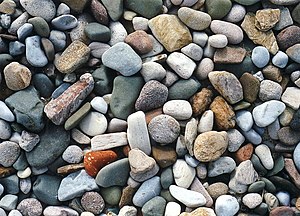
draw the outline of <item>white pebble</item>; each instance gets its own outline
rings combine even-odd
[[[86,134],[90,136],[94,136],[102,134],[106,131],[108,123],[106,117],[102,114],[98,112],[91,112],[83,119],[82,120],[79,125],[80,129]]]
[[[201,117],[198,125],[198,133],[204,133],[202,132],[212,131],[213,127],[214,119],[214,113],[210,110],[208,110],[204,112]]]
[[[162,65],[156,62],[145,62],[147,63],[143,63],[142,68],[140,71],[141,74],[144,79],[145,82],[147,82],[151,80],[156,80],[160,81],[165,78],[166,74],[166,71]]]
[[[147,31],[148,29],[148,22],[149,20],[143,17],[134,17],[132,20],[133,28],[136,30],[142,30]]]
[[[208,35],[204,32],[197,32],[195,31],[191,34],[193,35],[192,39],[193,37],[193,42],[201,46],[202,47],[204,47],[206,44],[208,40]]]
[[[279,50],[276,54],[272,59],[272,61],[273,65],[278,66],[276,67],[282,68],[286,67],[287,64],[289,59],[287,54]]]
[[[79,215],[82,216],[94,216],[94,214],[90,212],[83,212]]]
[[[255,153],[259,158],[262,164],[265,168],[269,170],[273,169],[274,165],[274,161],[272,155],[272,154],[268,146],[264,144],[259,144],[255,149]]]
[[[231,129],[227,131],[228,141],[228,151],[231,152],[236,152],[244,142],[245,141],[245,137],[236,129]]]
[[[245,110],[241,110],[241,111],[236,112],[236,122],[239,127],[244,131],[248,131],[252,128],[253,124],[253,120],[251,112]]]
[[[204,48],[204,57],[211,58],[213,58],[215,52],[215,48],[213,47],[212,47],[208,42]]]
[[[133,216],[137,215],[137,209],[133,206],[123,206],[120,210],[118,216]]]
[[[185,100],[170,100],[163,105],[163,113],[171,116],[178,120],[185,120],[189,119],[192,115],[192,108],[189,102]]]
[[[253,209],[258,206],[262,203],[262,198],[260,194],[256,193],[249,193],[245,195],[242,199],[242,201],[248,208]]]
[[[17,176],[22,179],[24,179],[30,176],[32,172],[31,171],[30,167],[28,167],[25,169],[17,172]]]
[[[224,19],[225,20],[232,23],[236,23],[242,21],[244,18],[246,14],[246,10],[245,7],[239,4],[233,4],[232,8],[231,9],[228,13]]]
[[[204,80],[208,78],[208,74],[214,70],[214,62],[209,58],[203,58],[200,62],[196,69],[195,73],[196,77],[200,80]]]
[[[239,210],[239,204],[236,198],[230,195],[222,195],[218,197],[215,203],[215,211],[218,216],[234,216]]]
[[[215,48],[223,48],[227,46],[228,42],[227,37],[225,35],[221,34],[217,34],[215,35],[209,36],[208,41],[209,45]]]
[[[108,109],[108,106],[106,102],[103,98],[98,96],[99,97],[94,97],[91,101],[91,105],[93,109],[103,114],[106,114]]]
[[[166,61],[169,66],[182,78],[185,79],[189,79],[193,73],[196,67],[196,66],[195,62],[185,55],[181,53],[177,52],[172,52],[168,57]]]
[[[181,207],[178,203],[174,202],[168,202],[165,209],[165,213],[164,216],[178,216],[181,212]]]
[[[63,152],[62,156],[63,160],[69,163],[80,163],[82,160],[84,155],[82,150],[79,146],[75,145],[71,145],[66,148],[67,149]]]
[[[178,159],[173,166],[173,173],[175,182],[179,187],[188,188],[191,184],[196,174],[196,173],[195,169],[190,166],[182,159]]]
[[[191,43],[181,49],[181,52],[189,57],[194,60],[197,61],[201,60],[203,56],[203,49],[198,45],[194,43]]]

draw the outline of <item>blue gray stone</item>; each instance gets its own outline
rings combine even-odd
[[[161,196],[157,196],[151,199],[143,205],[142,210],[143,216],[152,216],[163,215],[164,213],[167,201],[162,197]]]
[[[32,37],[28,37],[25,39],[26,49],[26,58],[27,60],[32,66],[37,67],[43,67],[47,65],[48,61],[48,60],[41,46],[41,40],[40,36],[30,36]]]
[[[10,55],[15,56],[23,54],[25,51],[25,44],[22,43],[18,41],[13,41],[15,42],[10,42],[9,45],[9,51]]]
[[[104,42],[108,42],[111,38],[111,33],[109,28],[104,25],[94,22],[92,22],[85,26],[85,30],[84,28],[85,33],[90,40],[93,41]]]
[[[247,140],[253,144],[256,145],[260,144],[262,142],[262,138],[255,130],[251,129],[250,130],[246,132],[244,131],[242,131],[242,133]]]
[[[72,85],[68,83],[62,83],[61,85],[54,90],[51,96],[51,98],[55,99],[56,98],[58,97],[66,90]]]
[[[293,154],[293,158],[295,165],[300,173],[300,143],[298,143],[295,149]]]
[[[283,53],[285,52],[279,51],[278,51],[276,55],[272,58],[272,61],[273,65],[274,65],[280,68],[285,68],[287,64],[289,59],[287,55],[288,54]]]
[[[5,189],[5,191],[7,194],[11,194],[15,195],[19,193],[19,179],[17,175],[12,175],[7,177],[1,178],[0,179],[0,184],[2,184]]]
[[[3,28],[8,29],[10,27],[11,23],[11,16],[7,14],[1,14],[0,17],[0,24]]]
[[[17,31],[17,35],[19,40],[22,41],[24,41],[27,37],[28,36],[32,33],[33,29],[33,25],[29,23],[26,23],[20,27]]]
[[[267,65],[270,59],[270,55],[268,50],[265,47],[261,46],[256,46],[252,51],[251,59],[252,59],[253,64],[259,68],[262,68]]]
[[[169,100],[173,100],[178,99],[187,100],[195,94],[201,86],[200,82],[197,79],[191,78],[186,80],[182,79],[181,79],[174,83],[169,89],[168,94],[169,92],[168,98]]]
[[[173,172],[171,167],[169,167],[162,171],[160,178],[161,176],[160,182],[161,180],[161,185],[163,189],[168,189],[171,184],[173,184],[174,180]]]
[[[43,18],[47,21],[49,21],[54,18],[54,17],[56,13],[56,7],[53,1],[51,0],[20,0],[20,3],[25,10],[32,16],[42,17]]]
[[[66,46],[66,34],[64,32],[55,30],[52,30],[50,33],[49,39],[53,44],[54,47],[56,51],[62,51]]]
[[[38,73],[34,75],[32,81],[33,79],[33,84],[36,89],[37,89],[40,94],[40,96],[45,98],[49,98],[55,89],[55,87],[51,80],[50,80],[48,76],[42,73]]]
[[[59,30],[69,30],[74,28],[78,25],[78,21],[76,17],[72,15],[68,14],[64,15],[62,15],[55,18],[51,21],[51,23],[53,26],[55,28]]]
[[[0,207],[5,210],[8,211],[10,211],[16,208],[18,201],[18,196],[10,194],[6,194],[8,195],[3,196],[1,200],[0,201]]]
[[[215,161],[209,163],[208,168],[208,177],[213,177],[228,173],[230,173],[236,168],[236,164],[234,160],[230,157],[224,156],[225,157],[221,157]]]

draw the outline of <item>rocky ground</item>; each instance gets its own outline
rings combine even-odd
[[[94,215],[145,216],[253,216],[258,215],[287,216],[300,215],[300,0],[115,0],[0,0],[0,216],[90,216]]]

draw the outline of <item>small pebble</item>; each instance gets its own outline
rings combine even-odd
[[[62,156],[63,160],[69,163],[80,163],[82,161],[83,157],[83,152],[81,148],[75,145],[71,145],[69,146],[68,146],[66,150],[63,152]]]
[[[265,47],[261,46],[256,46],[252,51],[251,59],[255,66],[259,67],[257,68],[262,68],[267,65],[270,59],[270,55],[268,50]]]
[[[191,43],[181,49],[181,52],[192,59],[196,61],[198,61],[202,59],[203,55],[203,49],[198,45],[194,43]]]
[[[226,47],[228,43],[227,37],[224,35],[220,34],[216,34],[216,35],[209,36],[208,41],[209,45],[215,48],[220,48],[218,49]]]
[[[90,212],[94,214],[100,214],[103,210],[105,206],[104,200],[103,199],[99,193],[95,192],[87,192],[82,196],[81,200],[81,204],[82,206],[85,210]]]
[[[101,97],[96,97],[94,98],[93,98],[91,102],[90,102],[93,109],[94,109],[99,112],[103,114],[106,114],[108,109],[108,105],[105,100]]]
[[[179,158],[173,166],[173,173],[175,182],[177,186],[184,188],[189,188],[196,174],[196,173],[195,169],[187,164],[184,160],[180,159]]]
[[[242,199],[243,204],[247,206],[248,208],[253,209],[258,206],[262,203],[263,199],[260,194],[256,193],[249,193],[245,195]]]
[[[82,119],[79,125],[80,129],[86,134],[90,136],[94,136],[102,134],[106,131],[108,123],[106,117],[102,114],[101,113],[92,111],[85,117]]]

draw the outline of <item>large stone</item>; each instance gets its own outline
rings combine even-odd
[[[67,118],[71,116],[71,114],[75,112],[81,104],[84,99],[90,94],[94,87],[94,81],[92,75],[88,73],[87,73],[83,75],[82,75],[79,80],[65,91],[58,97],[56,99],[52,99],[45,107],[44,111],[49,119],[54,123],[57,125],[61,125],[65,122]]]
[[[286,50],[286,54],[294,61],[298,63],[300,63],[300,43],[299,43],[297,44],[296,44],[290,47]]]
[[[263,31],[267,31],[274,27],[276,23],[280,20],[280,10],[278,9],[266,9],[262,10],[257,10],[255,18],[256,18],[255,22],[255,26],[260,30]]]
[[[47,21],[49,21],[54,18],[54,17],[56,13],[56,7],[53,1],[51,0],[21,0],[20,3],[25,10],[32,16],[41,17],[43,18]]]
[[[29,88],[17,92],[6,99],[5,102],[11,110],[12,110],[16,117],[16,121],[20,124],[22,125],[30,131],[35,132],[40,132],[44,127],[43,115],[44,103],[40,100],[37,92],[34,88],[30,87]]]
[[[245,49],[241,47],[230,46],[226,46],[225,48],[220,49],[216,49],[216,50],[214,54],[214,63],[219,64],[235,64],[242,63],[246,55],[246,49]]]
[[[165,15],[161,15],[157,16],[149,21],[148,24],[153,34],[157,39],[167,50],[167,51],[172,52],[178,50],[192,42],[192,37],[188,28],[174,15],[170,15],[164,14]]]
[[[11,90],[15,90],[15,91],[23,89],[29,86],[31,79],[31,71],[25,66],[17,62],[13,62],[11,63],[5,67],[3,71],[6,84]]]
[[[279,32],[277,36],[276,36],[279,47],[283,50],[285,50],[294,45],[298,43],[300,43],[300,28],[297,26],[293,25],[286,28]]]
[[[271,54],[275,55],[278,51],[279,49],[274,33],[270,30],[265,32],[261,31],[258,30],[255,25],[255,21],[256,19],[254,14],[252,13],[247,13],[245,17],[243,22],[242,22],[241,26],[251,40],[256,44],[261,45],[267,48]]]
[[[226,36],[227,38],[229,43],[234,44],[239,44],[243,39],[244,38],[242,29],[237,25],[232,23],[220,20],[213,20],[211,23],[210,27],[214,34],[222,34]]]
[[[178,15],[179,19],[189,27],[194,30],[200,31],[205,29],[208,28],[211,22],[211,18],[209,14],[199,11],[186,7],[181,7],[178,11]]]

